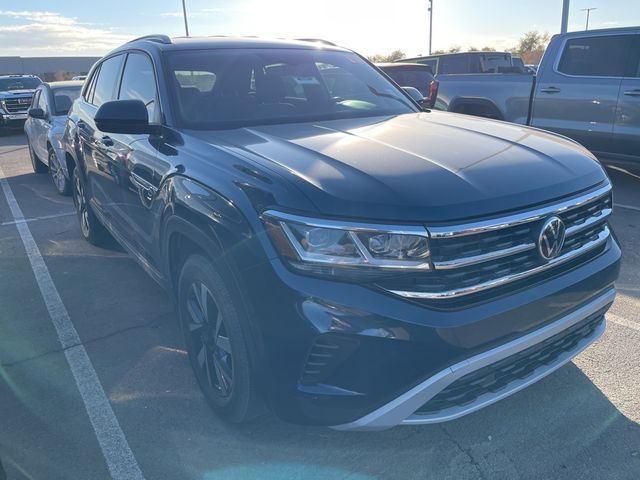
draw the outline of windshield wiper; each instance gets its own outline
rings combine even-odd
[[[375,95],[380,97],[389,98],[397,101],[401,103],[405,106],[407,106],[407,103],[400,97],[396,96],[392,94],[384,93],[379,91],[372,86],[371,85],[367,85],[367,86],[371,93]]]

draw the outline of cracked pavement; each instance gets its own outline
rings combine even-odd
[[[622,245],[624,256],[618,296],[604,336],[569,364],[528,389],[472,415],[441,425],[400,427],[381,432],[353,433],[290,425],[268,415],[249,425],[233,426],[222,422],[208,409],[191,373],[169,297],[115,244],[99,249],[82,241],[70,198],[57,196],[47,175],[33,175],[23,134],[0,137],[0,162],[63,302],[87,352],[136,459],[146,479],[355,479],[639,479],[640,471],[640,250],[640,176],[611,168],[616,202],[633,208],[616,208],[612,223]],[[4,196],[0,195],[0,458],[9,479],[98,479],[110,478],[102,453],[53,327]]]

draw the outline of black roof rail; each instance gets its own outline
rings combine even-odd
[[[320,43],[325,44],[331,46],[338,46],[334,43],[323,39],[309,38],[300,38],[295,40],[300,41],[309,42]]]
[[[151,34],[136,38],[126,43],[130,43],[143,40],[153,41],[157,43],[168,44],[172,44],[172,40],[169,36],[162,34]]]

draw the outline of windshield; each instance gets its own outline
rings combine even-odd
[[[332,51],[301,49],[232,49],[226,50],[204,50],[168,52],[168,74],[180,123],[186,127],[195,129],[234,128],[252,125],[325,120],[410,113],[419,111],[402,92],[356,54]]]
[[[407,86],[416,88],[425,97],[429,96],[429,85],[434,78],[430,71],[428,68],[413,67],[405,67],[401,68],[382,68],[399,86]]]
[[[30,90],[37,88],[41,83],[40,79],[36,77],[13,77],[9,78],[0,79],[0,91]]]
[[[55,115],[67,115],[73,103],[78,97],[80,93],[81,87],[80,85],[76,86],[59,87],[52,89],[54,100]]]

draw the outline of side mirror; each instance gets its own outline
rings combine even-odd
[[[149,125],[148,114],[145,104],[140,100],[115,100],[106,102],[99,107],[94,119],[97,129],[103,132],[108,133],[139,134],[150,134],[157,131],[158,125]]]
[[[423,106],[425,98],[420,92],[419,90],[414,87],[407,86],[403,86],[402,89],[417,103],[421,106]]]
[[[30,108],[28,111],[28,116],[33,118],[36,119],[46,119],[46,115],[43,109],[39,108]]]

